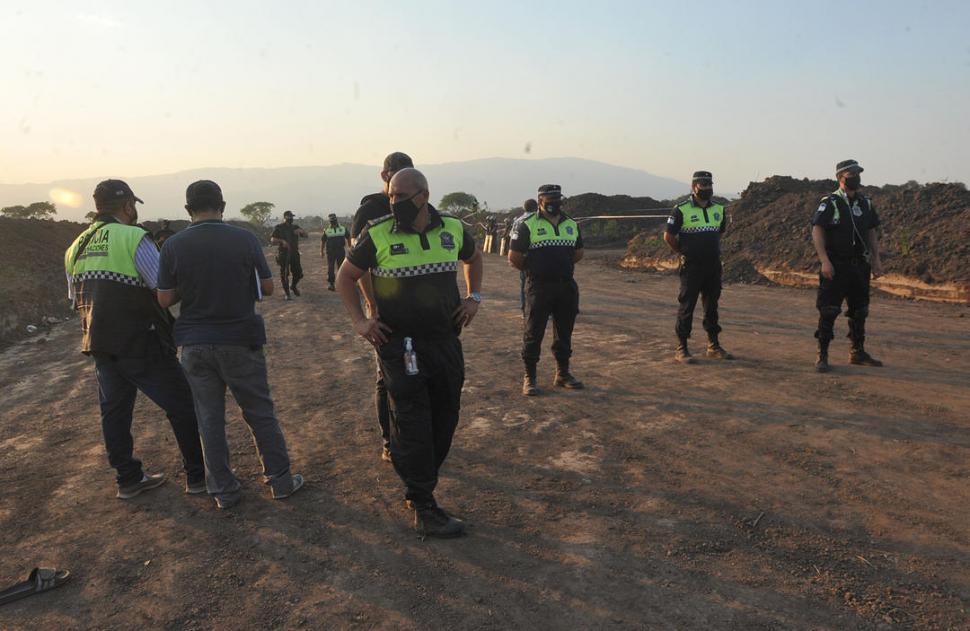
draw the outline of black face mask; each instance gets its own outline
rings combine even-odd
[[[284,221],[285,221],[286,224],[292,224],[293,222],[293,217],[286,217]]]
[[[331,226],[336,227],[338,223],[338,221],[334,219],[335,220],[330,220],[330,222]]]
[[[419,193],[407,199],[396,202],[391,205],[392,212],[396,222],[397,226],[406,230],[412,230],[414,222],[421,208],[415,204],[413,200]]]
[[[704,201],[708,201],[712,199],[713,195],[713,189],[698,189],[695,195],[699,200]]]
[[[560,201],[549,201],[544,204],[544,208],[545,212],[552,216],[557,216],[560,214],[562,205]]]
[[[853,176],[848,176],[844,178],[844,183],[846,190],[853,191],[857,191],[861,186],[861,177],[857,175]]]

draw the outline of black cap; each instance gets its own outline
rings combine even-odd
[[[295,214],[291,211],[288,210],[283,213],[283,217],[293,217],[294,215]]]
[[[550,195],[561,196],[561,186],[556,184],[543,184],[538,189],[538,195]]]
[[[711,172],[707,171],[695,171],[692,176],[692,182],[703,181],[712,181],[712,176]]]
[[[111,179],[100,182],[96,187],[93,196],[96,204],[99,204],[129,197],[134,199],[137,203],[145,203],[135,195],[127,183],[121,180]]]
[[[204,208],[212,205],[216,206],[224,202],[221,189],[218,184],[210,180],[200,180],[189,185],[186,190],[186,205],[195,208]]]
[[[847,159],[849,160],[844,160],[838,163],[836,167],[836,176],[840,175],[844,171],[850,170],[859,173],[863,172],[865,170],[859,165],[858,161],[851,159]]]
[[[337,219],[337,215],[334,213],[330,213],[328,216],[328,218],[332,220],[336,220]]]
[[[393,173],[401,170],[405,168],[414,168],[413,162],[410,156],[402,152],[393,152],[385,157],[383,165],[383,170]]]

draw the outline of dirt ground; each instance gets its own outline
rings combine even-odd
[[[583,304],[575,335],[574,371],[589,387],[581,392],[550,391],[530,400],[520,396],[518,278],[496,255],[487,258],[484,308],[464,339],[468,365],[462,419],[439,489],[439,501],[471,524],[468,537],[449,541],[421,540],[412,533],[399,479],[379,458],[379,439],[371,399],[374,369],[370,347],[354,336],[336,295],[325,291],[324,271],[308,246],[304,297],[288,304],[276,295],[260,306],[267,319],[271,383],[295,468],[309,479],[306,489],[285,502],[273,502],[259,480],[259,463],[237,408],[231,405],[230,432],[235,467],[245,484],[243,504],[223,513],[207,498],[183,496],[174,440],[161,411],[140,397],[135,418],[136,451],[150,470],[168,473],[169,483],[128,503],[114,499],[113,477],[102,450],[93,366],[78,352],[75,322],[59,325],[45,341],[23,341],[0,354],[0,581],[15,582],[36,565],[71,569],[74,579],[63,588],[0,608],[1,629],[970,629],[970,308],[875,298],[872,308],[870,350],[888,364],[879,370],[845,366],[848,342],[840,337],[833,346],[834,373],[813,373],[814,296],[808,290],[744,285],[727,286],[722,300],[723,342],[738,361],[682,366],[671,361],[676,277],[609,268],[608,253],[593,253],[578,272]],[[544,385],[553,379],[548,335],[539,374]]]

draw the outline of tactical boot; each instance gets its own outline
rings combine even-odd
[[[873,367],[880,367],[884,364],[882,362],[874,358],[865,351],[862,343],[854,344],[850,352],[849,359],[850,364]]]
[[[452,538],[460,537],[466,531],[464,522],[449,515],[442,509],[432,505],[415,509],[414,527],[417,533],[423,537]]]
[[[823,373],[829,372],[830,368],[828,361],[828,350],[829,342],[818,341],[817,359],[815,365],[816,372]]]
[[[684,364],[693,364],[697,362],[690,353],[688,349],[687,338],[680,338],[678,347],[675,352],[675,360]]]
[[[568,363],[560,363],[557,368],[557,371],[554,380],[553,385],[557,387],[562,387],[568,389],[580,389],[584,388],[584,384],[571,375]]]
[[[725,350],[719,343],[718,337],[715,335],[709,336],[709,344],[706,351],[706,357],[725,360],[730,360],[735,359],[733,355]]]
[[[536,372],[536,365],[527,366],[523,379],[522,393],[526,396],[534,396],[539,394],[539,390],[537,385]]]

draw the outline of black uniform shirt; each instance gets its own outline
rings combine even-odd
[[[452,314],[461,302],[457,285],[457,272],[449,271],[399,278],[373,277],[375,296],[381,321],[391,327],[391,336],[437,339],[455,336],[459,331],[454,324]],[[351,264],[363,270],[369,270],[377,266],[377,249],[369,234],[365,230],[347,256]],[[475,254],[475,242],[473,237],[463,228],[462,245],[458,253],[458,260],[467,261]],[[441,215],[429,205],[429,222],[426,233],[442,225]],[[422,247],[431,245],[426,238],[422,238]]]
[[[683,211],[678,207],[673,210],[668,218],[666,226],[666,233],[673,235],[678,235],[678,242],[682,254],[688,261],[702,263],[714,263],[720,260],[720,239],[726,228],[726,216],[721,215],[719,228],[715,231],[685,232],[680,231],[684,222]],[[697,205],[693,197],[687,202],[691,204],[693,212],[708,214],[714,212],[713,205],[703,208]]]
[[[525,254],[525,272],[531,279],[544,281],[569,279],[573,277],[575,264],[574,257],[575,251],[584,248],[582,237],[578,225],[576,227],[577,232],[575,244],[550,246],[543,247],[530,250],[531,234],[527,219],[534,213],[530,213],[516,222],[513,227],[509,248],[513,251]],[[544,229],[553,231],[554,235],[559,235],[563,224],[562,220],[569,219],[566,215],[562,213],[560,222],[556,226],[540,215],[539,222]]]
[[[288,224],[284,222],[274,227],[271,237],[281,239],[287,242],[291,252],[299,253],[299,236],[297,232],[302,229],[296,223]],[[279,254],[283,255],[285,251],[280,245],[279,250]]]
[[[375,193],[366,196],[361,199],[361,204],[354,216],[351,231],[351,237],[356,240],[369,222],[392,213],[388,196],[383,193]]]
[[[825,232],[825,249],[831,260],[845,260],[863,256],[868,250],[868,231],[880,225],[880,220],[869,198],[857,193],[855,199],[851,202],[843,195],[837,192],[823,198],[812,217],[811,224],[821,226]]]

